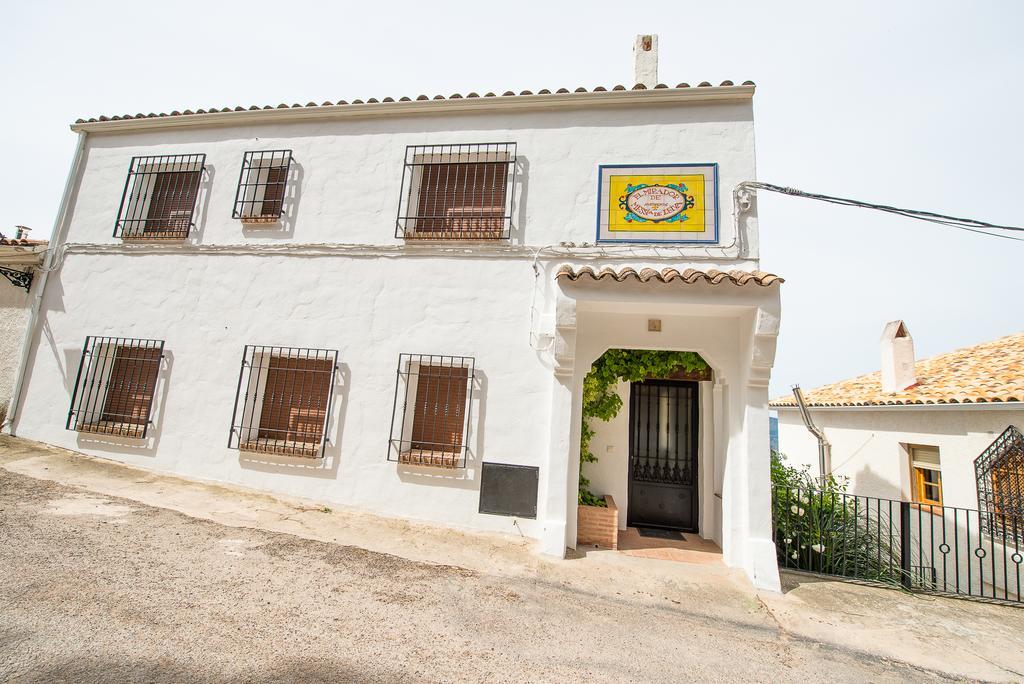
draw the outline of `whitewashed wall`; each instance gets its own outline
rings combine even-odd
[[[12,285],[0,276],[0,416],[5,415],[10,401],[16,370],[20,355],[31,303],[29,294],[23,289]]]
[[[834,474],[849,478],[851,493],[895,499],[911,499],[910,466],[906,443],[939,447],[944,501],[945,505],[977,509],[976,479],[973,462],[1010,424],[1024,429],[1024,408],[924,408],[908,407],[872,410],[867,408],[811,410],[816,424],[823,429],[832,445],[832,466]],[[779,410],[779,448],[793,464],[810,466],[813,475],[819,473],[817,442],[804,427],[796,410]]]
[[[518,162],[513,244],[544,245],[563,241],[594,242],[598,164],[698,162],[719,162],[721,245],[733,243],[731,188],[754,177],[753,127],[750,100],[729,103],[502,114],[473,114],[298,123],[96,135],[89,140],[84,174],[74,206],[69,242],[120,244],[112,233],[130,159],[135,155],[206,153],[206,172],[198,205],[198,230],[190,242],[205,244],[311,243],[400,244],[394,233],[406,145],[516,141]],[[230,217],[244,151],[292,148],[297,182],[289,188],[288,217],[281,232],[262,228],[246,229]],[[756,234],[749,235],[749,246],[756,259]],[[689,248],[693,255],[706,255],[703,247]]]
[[[536,248],[554,243],[594,241],[597,164],[718,162],[721,246],[622,250],[605,253],[596,263],[711,268],[757,268],[756,206],[743,216],[741,237],[733,230],[731,189],[754,176],[753,123],[750,99],[726,103],[347,120],[90,135],[72,196],[67,257],[49,282],[31,358],[24,405],[15,428],[19,435],[151,468],[329,501],[395,515],[518,534],[511,518],[478,514],[479,465],[482,460],[541,466],[538,520],[518,520],[523,534],[548,538],[551,551],[575,540],[575,478],[579,414],[564,410],[550,352],[530,344],[562,290],[553,280],[554,268],[568,257],[542,251],[537,280],[531,267]],[[511,245],[447,248],[405,244],[394,236],[406,144],[516,141],[518,169]],[[244,344],[337,348],[342,369],[324,462],[246,455],[227,448],[229,423]],[[397,360],[400,352],[475,356],[478,375],[470,423],[468,468],[455,473],[400,467],[386,459]],[[72,433],[63,427],[85,336],[110,335],[164,339],[167,358],[160,377],[152,437],[144,443]],[[183,245],[169,247],[123,246],[111,235],[131,156],[205,152],[207,159],[193,236]],[[677,283],[664,287],[657,309],[672,314],[668,300],[682,294],[699,304],[713,294],[738,309],[674,311],[675,315],[726,315],[712,326],[738,384],[749,374],[753,312],[766,302],[778,318],[777,288],[684,286]],[[230,216],[243,152],[279,148],[294,149],[294,170],[281,229],[245,228]],[[732,424],[716,446],[738,465],[751,444],[743,439],[745,393],[727,400]],[[735,493],[735,519],[763,507],[760,497],[749,507],[746,471]],[[735,558],[744,558],[747,522],[736,523]],[[258,253],[256,248],[299,246],[307,246],[291,253]],[[597,345],[624,341],[602,335],[602,323],[591,334]]]
[[[511,531],[511,519],[476,514],[480,460],[538,465],[546,440],[549,372],[526,342],[532,274],[525,264],[476,260],[460,261],[458,277],[447,259],[312,259],[281,256],[147,255],[78,255],[69,259],[48,288],[46,334],[28,380],[29,389],[18,427],[20,435],[143,466],[357,506],[391,514]],[[337,348],[341,370],[329,433],[332,441],[325,462],[244,454],[227,448],[228,434],[244,344]],[[471,423],[469,469],[461,472],[400,468],[386,459],[398,358],[400,352],[474,355],[478,377]],[[64,422],[86,334],[164,339],[167,359],[160,375],[154,436],[145,443],[66,431]],[[530,534],[534,521],[523,520],[519,525]]]

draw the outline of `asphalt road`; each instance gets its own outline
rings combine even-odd
[[[52,682],[163,681],[617,681],[671,682],[690,681],[896,681],[941,679],[934,673],[789,636],[769,623],[716,619],[682,605],[652,604],[636,598],[586,595],[556,583],[491,576],[456,567],[415,562],[390,555],[254,529],[228,527],[173,512],[0,470],[0,680]]]

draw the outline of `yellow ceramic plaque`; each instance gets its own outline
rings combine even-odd
[[[610,179],[610,190],[608,198],[610,219],[608,229],[612,231],[635,231],[641,228],[646,231],[669,232],[704,232],[704,177],[700,175],[634,175],[622,176],[612,175]]]
[[[717,241],[717,164],[670,164],[666,165],[609,165],[599,167],[599,185],[598,240],[630,242],[693,242],[712,243]]]

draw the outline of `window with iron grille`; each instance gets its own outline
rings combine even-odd
[[[164,343],[160,340],[88,336],[84,344],[66,425],[67,429],[81,432],[114,435],[135,438],[146,438],[152,419],[152,412]]]
[[[407,239],[472,240],[509,239],[516,169],[516,143],[499,143],[407,146],[397,224],[396,236]]]
[[[466,438],[473,388],[475,360],[471,357],[436,355],[401,354],[399,360],[388,459],[404,464],[456,468],[465,467],[466,453]]]
[[[205,162],[205,154],[187,154],[134,157],[131,162],[113,235],[125,239],[170,240],[181,240],[187,238],[194,224],[194,213]]]
[[[242,451],[316,458],[323,458],[327,440],[327,427],[332,405],[338,354],[336,350],[247,345],[243,353],[228,446]]]
[[[981,529],[1004,543],[1024,545],[1024,435],[1011,424],[974,462],[975,466]]]
[[[244,154],[234,206],[233,218],[241,220],[245,223],[276,223],[284,213],[287,183],[292,157],[292,150],[269,150],[267,151],[249,151]]]

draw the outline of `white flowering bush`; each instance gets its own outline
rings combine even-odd
[[[782,454],[772,452],[771,471],[773,490],[773,525],[780,567],[896,584],[900,582],[899,535],[889,518],[887,508],[856,503],[857,497],[847,493],[848,480],[831,477],[823,484],[810,476],[808,467],[798,468],[787,465]],[[897,540],[895,546],[890,545],[890,538]]]

